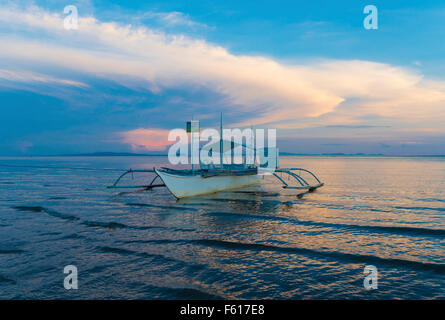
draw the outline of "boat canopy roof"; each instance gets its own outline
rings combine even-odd
[[[223,151],[231,150],[235,148],[240,146],[247,149],[251,149],[255,150],[255,148],[252,148],[243,143],[241,144],[238,143],[233,141],[227,140],[223,140]],[[203,150],[208,150],[208,151],[212,150],[212,152],[216,153],[220,153],[220,143],[219,141],[211,144],[208,143],[204,145],[204,146],[199,149]]]

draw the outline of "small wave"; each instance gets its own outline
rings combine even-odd
[[[71,233],[73,234],[66,235],[56,240],[63,240],[80,239],[85,239],[86,237],[82,235],[80,235],[77,233]]]
[[[427,235],[445,237],[445,230],[439,229],[420,228],[414,227],[391,226],[356,226],[354,227],[359,227],[365,229],[379,231],[389,232],[394,233],[398,233],[418,235]]]
[[[326,203],[322,204],[311,203],[311,205],[316,206],[320,208],[335,209],[341,210],[358,211],[356,210],[363,211],[377,212],[388,213],[393,213],[395,209],[402,210],[407,210],[420,211],[422,212],[426,210],[434,211],[445,212],[445,208],[441,207],[435,207],[413,206],[398,206],[390,207],[387,209],[380,208],[376,208],[371,206],[361,205],[347,206],[339,204]],[[441,201],[440,199],[435,201]]]
[[[103,246],[101,247],[97,247],[98,251],[105,253],[113,253],[125,256],[135,256],[145,258],[150,258],[157,262],[161,264],[166,264],[170,263],[179,264],[177,263],[183,264],[183,262],[179,260],[167,257],[163,255],[157,254],[153,254],[145,252],[141,252],[123,248],[113,247],[107,246]]]
[[[186,269],[187,268],[190,272],[200,270],[207,267],[201,264],[185,262],[181,260],[163,255],[162,254],[143,252],[132,250],[125,248],[114,247],[106,246],[97,247],[98,251],[105,253],[113,253],[125,256],[135,256],[145,258],[143,259],[149,258],[156,263],[163,266],[167,271],[168,265],[173,266],[172,270]],[[190,243],[187,239],[185,242]]]
[[[265,220],[284,221],[288,221],[293,220],[283,217],[277,216],[273,216],[254,214],[239,213],[229,212],[207,212],[209,213],[204,213],[203,216],[225,217],[239,218],[244,219],[254,219]],[[297,220],[295,219],[295,221],[299,221]]]
[[[36,276],[39,274],[43,273],[48,274],[50,273],[55,274],[52,272],[56,272],[57,268],[54,266],[39,266],[35,267],[29,267],[31,268],[23,272],[20,272],[18,275],[19,278],[25,276],[31,275]]]
[[[159,294],[163,294],[167,297],[179,300],[223,300],[223,297],[194,288],[184,288],[162,287],[158,287],[150,286],[152,291],[156,292]]]
[[[445,199],[435,198],[408,198],[415,201],[424,202],[445,202]]]
[[[54,217],[66,220],[74,221],[75,220],[79,220],[79,218],[75,216],[61,213],[44,207],[38,206],[15,206],[13,208],[19,211],[30,212],[42,212]]]
[[[361,205],[357,205],[351,206],[339,204],[325,203],[320,203],[310,202],[309,205],[320,208],[325,209],[341,210],[350,211],[365,211],[376,212],[387,213],[391,213],[394,211],[390,209],[386,209],[376,208],[371,206]]]
[[[237,203],[251,205],[261,205],[262,207],[266,206],[271,207],[286,205],[284,202],[276,200],[269,200],[263,199],[259,200],[247,199],[224,199],[210,198],[212,199],[208,199],[208,200],[216,202],[233,203]]]
[[[154,239],[152,240],[135,240],[121,241],[124,243],[129,244],[133,243],[146,244],[169,244],[188,243],[189,241],[190,240],[180,239],[175,239],[177,240],[169,239]]]
[[[92,268],[87,270],[87,272],[88,274],[93,273],[100,273],[112,266],[115,266],[113,265],[101,265],[99,266],[95,266]]]
[[[6,277],[0,274],[0,283],[7,283],[16,284],[16,281],[12,279]]]
[[[427,210],[434,211],[445,212],[445,208],[429,207],[418,207],[400,206],[393,207],[397,209],[408,210],[424,211]]]
[[[445,264],[426,263],[415,261],[390,258],[385,258],[369,255],[362,255],[337,252],[327,252],[314,250],[305,248],[285,247],[262,244],[250,243],[241,243],[221,240],[201,239],[199,240],[194,240],[195,243],[207,246],[235,250],[269,251],[275,252],[299,254],[322,258],[333,258],[337,260],[344,260],[348,261],[368,264],[370,263],[390,265],[394,265],[402,267],[408,267],[421,270],[432,271],[438,273],[445,274]]]
[[[124,224],[117,222],[109,222],[91,221],[88,220],[81,223],[89,227],[96,227],[108,229],[131,229],[140,230],[159,229],[164,229],[164,227],[154,226],[132,226]]]
[[[157,205],[142,203],[127,203],[125,204],[129,206],[146,207],[158,208],[163,209],[172,210],[189,211],[197,211],[197,209],[193,208],[189,208],[181,206],[182,207],[174,206],[169,206]]]
[[[166,260],[170,259],[158,254],[151,254],[144,252],[140,252],[128,249],[115,247],[105,246],[97,247],[97,248],[100,252],[109,253],[114,253],[122,255],[131,255],[143,257],[150,257],[161,258]]]
[[[43,207],[35,206],[17,206],[13,208],[19,211],[36,212],[43,212]]]
[[[89,221],[83,221],[82,224],[91,227],[97,227],[109,229],[128,229],[143,230],[164,228],[165,227],[151,226],[131,226],[117,222],[111,222]],[[44,207],[38,206],[15,206],[13,208],[19,211],[30,212],[39,212],[37,213],[43,212],[51,216],[70,221],[80,220],[78,217],[71,215],[61,213]]]
[[[270,192],[264,191],[241,191],[235,190],[233,191],[227,191],[229,192],[237,194],[245,194],[258,196],[265,197],[277,197],[282,195],[279,193]]]
[[[58,232],[44,232],[39,234],[42,236],[54,236],[59,235],[62,233]]]
[[[110,253],[115,253],[123,255],[138,255],[138,252],[121,248],[120,248],[104,246],[98,248],[101,252]]]
[[[0,249],[0,254],[19,254],[25,252],[24,250],[18,249]]]
[[[121,229],[128,228],[128,226],[117,222],[108,222],[90,221],[85,221],[81,223],[89,227],[97,227],[109,229]]]
[[[183,232],[192,232],[196,231],[196,229],[190,228],[173,228],[174,231]]]
[[[441,229],[419,228],[415,227],[395,226],[360,225],[341,224],[299,220],[295,218],[290,218],[279,216],[275,216],[252,214],[225,212],[211,212],[203,214],[203,216],[229,217],[233,218],[266,220],[291,222],[302,225],[321,227],[328,227],[338,229],[344,229],[359,230],[368,232],[387,233],[405,234],[414,235],[428,236],[445,237],[445,230]]]
[[[80,235],[76,233],[72,233],[72,234],[67,235],[56,238],[53,238],[53,237],[45,239],[38,241],[39,243],[46,242],[53,242],[67,240],[74,240],[85,239],[92,240],[82,235]],[[41,234],[44,235],[60,235],[59,231],[55,233],[51,233]]]

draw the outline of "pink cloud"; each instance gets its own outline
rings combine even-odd
[[[122,137],[122,142],[130,144],[133,151],[164,151],[168,145],[172,144],[172,142],[168,140],[168,136],[169,130],[157,129],[148,129],[141,128],[132,130],[121,133]]]

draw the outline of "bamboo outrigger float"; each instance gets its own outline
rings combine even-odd
[[[213,193],[225,190],[237,189],[260,183],[266,175],[274,176],[283,183],[282,187],[288,189],[296,189],[311,192],[324,185],[317,177],[314,173],[302,168],[278,168],[279,158],[278,148],[274,148],[267,151],[269,157],[268,160],[272,162],[271,166],[269,162],[266,169],[260,164],[225,164],[223,160],[224,148],[224,142],[221,135],[220,144],[220,162],[218,168],[213,164],[204,164],[200,162],[200,169],[195,169],[192,164],[192,170],[179,170],[165,167],[149,169],[131,169],[123,173],[109,188],[140,188],[148,190],[159,187],[166,187],[177,199]],[[128,186],[119,184],[122,178],[129,174],[133,175],[135,173],[150,173],[155,175],[148,185],[142,185]],[[302,177],[301,172],[305,173],[316,183],[310,184],[307,178]],[[287,182],[283,179],[283,175],[287,176],[287,180],[293,183]],[[231,148],[235,146],[230,140]],[[221,122],[221,132],[222,134],[222,120]],[[193,130],[192,135],[193,140]]]

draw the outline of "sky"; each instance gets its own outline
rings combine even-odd
[[[302,154],[347,153],[402,155],[445,155],[445,1],[362,1],[358,0],[344,1],[218,1],[117,1],[113,0],[11,1],[0,0],[0,155],[52,155],[97,152],[162,152],[167,146],[168,130],[185,127],[186,120],[199,119],[202,127],[218,127],[219,115],[223,111],[225,127],[276,128],[280,151]],[[365,29],[363,22],[367,15],[363,11],[368,4],[378,8],[378,29]],[[66,30],[64,7],[74,4],[78,11],[78,29]]]

